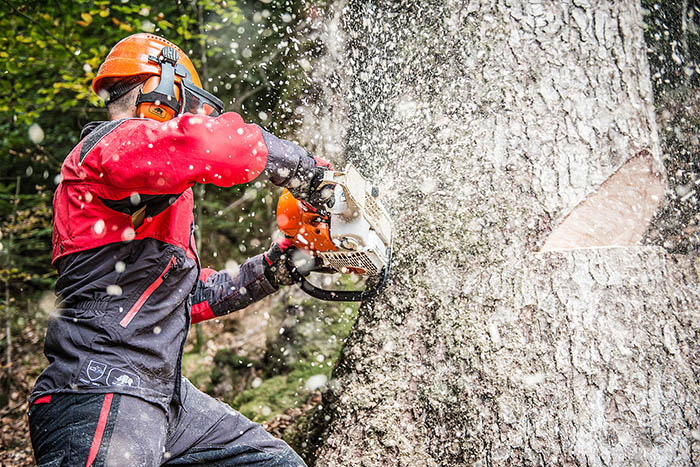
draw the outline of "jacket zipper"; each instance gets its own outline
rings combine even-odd
[[[121,327],[126,328],[140,310],[146,301],[163,282],[171,269],[176,263],[176,256],[171,256],[170,260],[163,271],[155,281],[151,283],[125,315],[120,322]]]

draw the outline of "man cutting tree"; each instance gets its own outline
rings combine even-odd
[[[224,113],[221,101],[202,89],[196,70],[186,55],[173,44],[153,34],[137,34],[121,40],[110,52],[93,81],[93,90],[106,99],[110,122],[92,122],[83,129],[81,140],[64,161],[54,203],[53,263],[59,273],[56,288],[60,306],[50,319],[44,348],[50,365],[42,372],[30,398],[29,420],[35,456],[39,465],[113,465],[117,466],[188,465],[304,465],[300,458],[285,444],[226,405],[197,390],[181,373],[181,359],[190,324],[236,311],[301,278],[290,259],[291,246],[287,242],[274,243],[267,253],[244,261],[236,275],[200,267],[193,237],[193,184],[206,182],[227,188],[263,176],[319,209],[326,203],[318,187],[326,164],[293,143],[281,140],[257,126],[244,123],[236,113]]]

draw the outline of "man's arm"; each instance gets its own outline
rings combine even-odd
[[[192,296],[191,318],[193,324],[202,321],[222,316],[241,309],[255,302],[278,290],[277,286],[270,282],[265,272],[265,264],[263,255],[259,255],[245,261],[240,267],[237,274],[230,274],[227,270],[217,271],[208,268],[202,269],[198,283]]]
[[[191,318],[192,324],[221,316],[243,308],[278,290],[280,285],[291,285],[300,281],[302,277],[294,265],[291,256],[295,250],[291,242],[287,239],[280,239],[274,243],[265,254],[258,255],[245,261],[240,267],[236,274],[231,274],[227,271],[218,271],[208,268],[202,269],[198,283],[192,296]]]
[[[88,177],[99,177],[101,182],[117,188],[143,194],[162,194],[181,193],[196,183],[210,183],[224,187],[251,181],[264,173],[273,184],[289,188],[298,197],[305,199],[312,193],[322,169],[308,152],[296,144],[277,138],[256,125],[246,124],[238,114],[226,113],[216,117],[186,114],[164,123],[146,119],[126,119],[106,135],[86,153],[82,152],[80,165],[88,172]]]

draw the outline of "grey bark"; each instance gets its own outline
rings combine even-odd
[[[320,108],[307,113],[307,129],[331,119],[344,139],[347,158],[376,180],[395,221],[395,256],[391,285],[375,303],[365,304],[338,363],[307,444],[317,465],[689,465],[700,461],[699,292],[700,259],[673,255],[655,246],[578,248],[537,253],[551,232],[628,161],[640,155],[651,154],[648,183],[663,182],[639,4],[634,1],[445,1],[338,3],[331,52],[318,67],[320,79],[326,83]]]

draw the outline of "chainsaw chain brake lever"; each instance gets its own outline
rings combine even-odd
[[[335,203],[335,197],[325,198],[319,196],[315,197],[312,195],[311,201],[303,200],[299,200],[304,206],[307,210],[316,214],[322,218],[326,218],[330,215],[330,211],[333,207]]]

